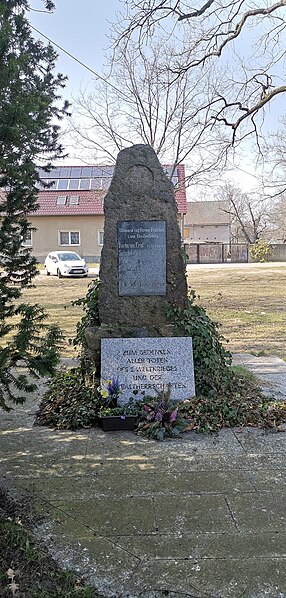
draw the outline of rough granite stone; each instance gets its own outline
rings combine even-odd
[[[104,203],[105,222],[104,233],[104,244],[101,257],[100,276],[101,283],[99,293],[99,317],[102,325],[121,326],[151,330],[147,336],[160,336],[159,328],[167,324],[166,308],[171,305],[185,308],[187,304],[187,286],[183,258],[181,252],[181,240],[173,185],[164,172],[153,149],[144,145],[137,145],[119,152],[112,181]],[[158,294],[151,294],[149,279],[158,276]],[[144,280],[149,291],[144,292]],[[135,284],[136,296],[131,293]],[[129,231],[129,236],[123,236],[125,230]],[[167,265],[164,273],[163,261]],[[162,246],[166,238],[166,248]],[[127,333],[123,336],[134,336]]]

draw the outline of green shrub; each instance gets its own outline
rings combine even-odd
[[[271,248],[269,243],[263,239],[258,239],[255,243],[255,244],[251,246],[249,251],[251,259],[252,259],[256,262],[265,262],[269,261],[269,258],[271,254]]]
[[[76,329],[76,334],[75,338],[71,341],[74,346],[78,346],[84,349],[87,347],[85,335],[85,329],[90,326],[91,327],[100,325],[99,316],[98,296],[100,283],[99,278],[97,278],[89,284],[88,289],[86,296],[73,301],[70,303],[74,306],[82,306],[84,314],[81,319],[77,324]]]
[[[286,421],[286,402],[276,402],[272,399],[264,396],[256,381],[241,371],[234,371],[229,379],[226,387],[220,391],[205,393],[186,401],[176,402],[171,400],[169,391],[160,393],[157,397],[146,396],[141,400],[136,400],[136,395],[123,407],[110,408],[96,380],[92,380],[83,376],[81,368],[75,368],[69,371],[59,372],[50,382],[50,386],[39,406],[39,410],[36,416],[36,424],[60,428],[73,429],[90,427],[96,425],[98,416],[107,415],[137,415],[139,424],[137,429],[137,433],[156,440],[163,440],[167,438],[176,438],[184,431],[195,430],[196,432],[213,433],[224,427],[249,426],[272,429],[279,429],[279,425]]]
[[[195,374],[196,390],[197,394],[207,395],[215,391],[223,392],[223,389],[228,387],[233,375],[229,367],[232,362],[232,358],[231,353],[224,348],[222,343],[225,339],[219,332],[220,325],[210,319],[203,307],[195,304],[196,295],[194,291],[190,291],[188,309],[170,307],[168,311],[168,318],[174,323],[176,335],[192,336],[193,346],[194,370]]]
[[[36,415],[36,424],[62,428],[74,429],[93,426],[96,423],[98,410],[100,402],[100,394],[98,390],[98,383],[84,375],[81,368],[75,368],[65,371],[57,372],[53,378],[49,381],[49,387],[40,404],[39,409]]]
[[[189,422],[187,429],[188,431],[193,430],[204,433],[213,433],[224,427],[232,428],[234,427],[253,426],[267,429],[278,429],[280,425],[286,421],[286,403],[274,401],[272,397],[266,397],[263,393],[257,382],[250,377],[243,374],[236,373],[235,372],[226,392],[214,393],[210,395],[199,396],[180,404],[180,410],[182,414]]]

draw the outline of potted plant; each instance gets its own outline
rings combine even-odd
[[[136,425],[138,408],[132,398],[123,406],[118,405],[118,401],[121,391],[119,380],[115,375],[112,379],[107,381],[106,386],[101,388],[100,392],[102,399],[102,404],[99,408],[98,415],[98,423],[104,431],[134,430]]]

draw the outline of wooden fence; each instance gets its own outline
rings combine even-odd
[[[205,244],[193,243],[193,244],[184,244],[185,251],[188,257],[187,262],[190,263],[204,264],[213,263],[244,263],[248,262],[248,244],[240,244],[232,245],[219,243],[215,244]]]

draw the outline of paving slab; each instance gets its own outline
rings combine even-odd
[[[109,497],[95,497],[89,500],[68,500],[64,502],[60,501],[55,504],[60,511],[70,515],[79,521],[90,527],[96,532],[105,535],[105,537],[112,537],[123,533],[135,535],[156,532],[156,525],[155,514],[152,499],[140,497],[128,498],[127,497],[117,498],[111,496]]]
[[[285,432],[270,431],[260,430],[258,429],[254,431],[250,428],[244,428],[234,431],[242,447],[249,455],[257,452],[261,455],[280,453],[281,454],[286,451],[286,436]]]
[[[76,571],[108,598],[162,598],[286,598],[286,435],[250,428],[223,430],[218,434],[207,436],[192,432],[184,435],[182,439],[159,443],[125,432],[105,433],[98,429],[75,431],[60,431],[32,426],[40,395],[32,397],[13,413],[0,415],[0,478],[17,493],[25,493],[38,520],[34,531],[62,566]],[[266,379],[281,399],[280,386],[275,386],[278,379],[272,376],[283,376],[286,389],[286,364],[272,359],[267,365],[265,359],[242,355],[235,359]]]
[[[127,549],[135,556],[141,559],[189,559],[223,559],[230,558],[234,559],[247,558],[269,558],[286,558],[285,531],[277,532],[272,531],[263,533],[254,531],[253,533],[236,528],[229,531],[222,531],[219,533],[208,532],[161,534],[140,536],[120,536],[116,539],[117,545]]]
[[[181,497],[173,497],[167,496],[154,499],[156,513],[157,531],[161,533],[170,531],[170,521],[178,533],[189,532],[197,532],[206,531],[213,532],[233,529],[235,524],[232,514],[224,497],[215,495],[209,496],[201,496]]]
[[[258,528],[263,532],[268,531],[277,532],[286,531],[285,493],[283,491],[270,493],[265,493],[261,494],[257,492],[252,494],[236,495],[229,496],[228,501],[229,507],[236,525],[239,529],[248,530],[249,532],[254,531]]]
[[[72,495],[75,499],[89,499],[102,496],[124,497],[157,496],[186,496],[210,494],[220,494],[242,492],[254,492],[256,483],[250,477],[248,472],[225,472],[221,471],[213,472],[190,472],[175,474],[166,473],[163,478],[155,473],[148,475],[144,472],[140,471],[133,474],[110,475],[106,473],[100,473],[94,476],[69,477],[45,477],[33,478],[32,482],[28,478],[24,488],[40,495],[48,495],[50,501],[54,502],[60,495],[64,501]],[[281,483],[283,478],[281,475]]]
[[[257,376],[261,383],[266,394],[273,396],[278,400],[286,400],[286,386],[285,382],[286,378],[286,362],[283,360],[275,356],[262,356],[258,357],[248,353],[241,353],[233,356],[233,361],[235,365],[243,365]]]
[[[228,558],[226,559],[204,559],[162,560],[149,563],[142,563],[135,572],[129,585],[129,593],[124,595],[136,598],[144,596],[150,598],[162,596],[181,596],[190,598],[260,598],[264,597],[273,598],[285,598],[285,592],[281,590],[285,582],[285,559],[235,559]],[[259,586],[258,591],[252,589]]]

